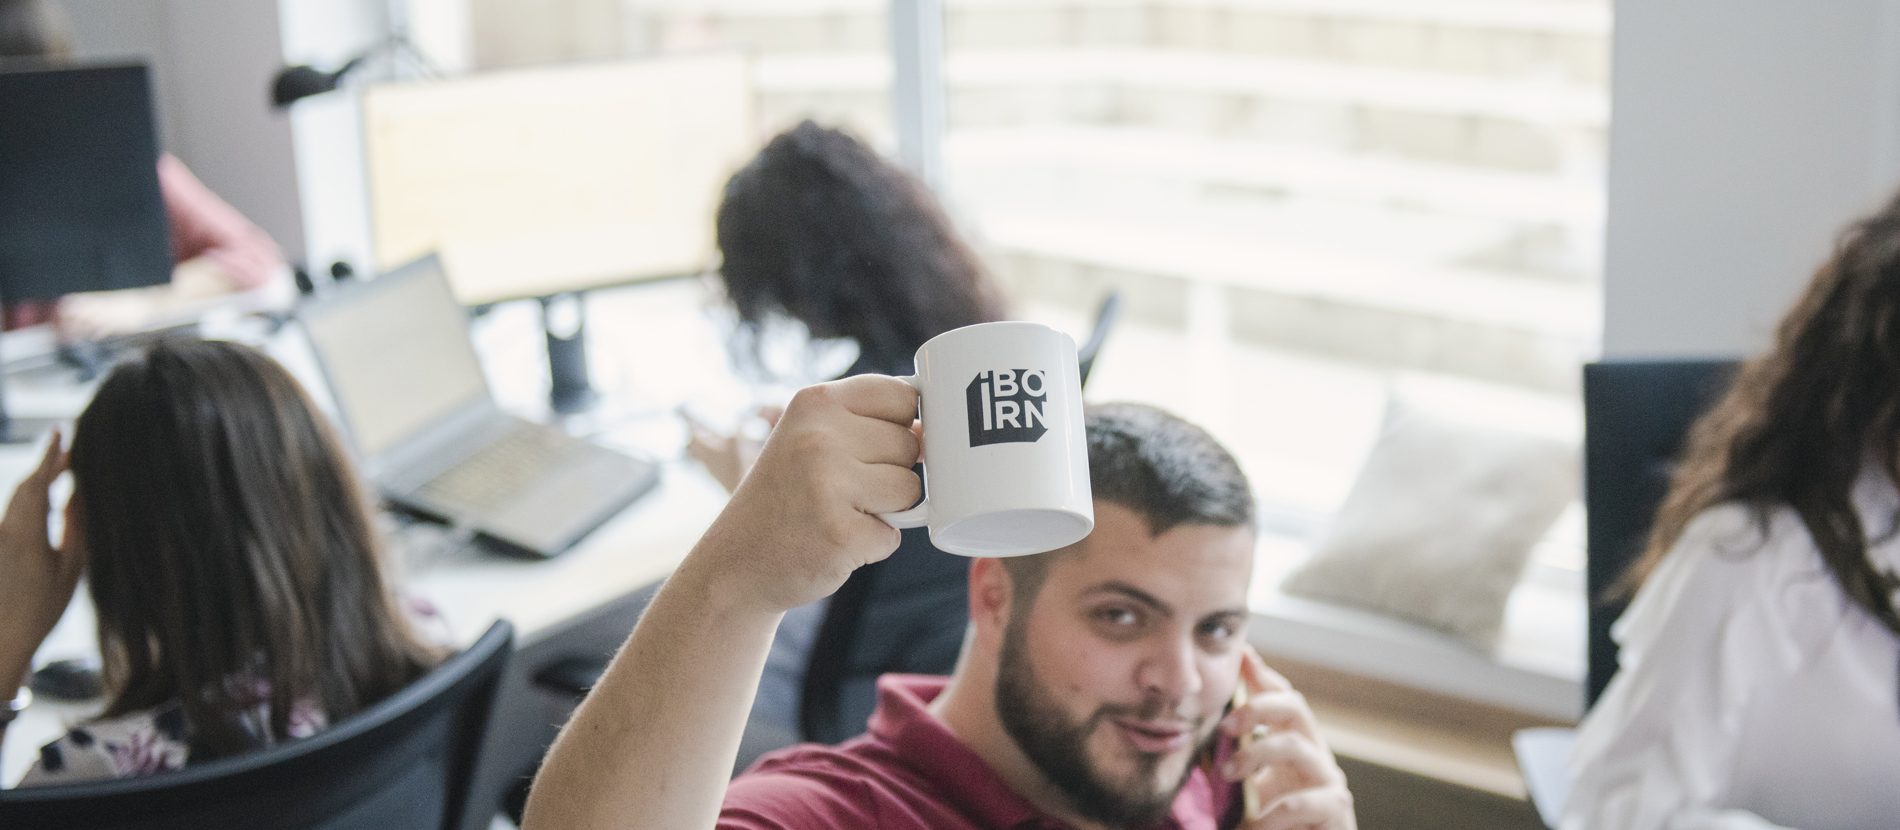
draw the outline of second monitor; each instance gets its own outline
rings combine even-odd
[[[373,239],[379,268],[386,269],[433,251],[441,254],[458,300],[465,305],[551,295],[654,278],[698,274],[714,264],[713,217],[726,179],[758,149],[750,64],[740,52],[702,53],[481,73],[459,79],[373,87],[364,95],[363,114]]]

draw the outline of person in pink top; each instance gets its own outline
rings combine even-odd
[[[175,263],[200,261],[216,275],[229,290],[238,291],[260,288],[282,274],[285,264],[283,255],[273,239],[199,181],[180,160],[168,153],[162,153],[157,165],[161,193],[168,215]]]
[[[891,377],[862,375],[801,390],[727,506],[656,597],[621,651],[559,736],[534,783],[525,815],[525,830],[654,828],[956,830],[983,828],[1355,830],[1352,797],[1305,701],[1246,646],[1247,597],[1255,540],[1253,497],[1236,461],[1208,433],[1158,409],[1129,403],[1090,407],[1086,419],[1096,526],[1085,540],[1058,552],[970,562],[969,633],[952,677],[885,675],[869,733],[836,746],[800,745],[767,755],[728,786],[728,775],[777,621],[785,611],[835,590],[855,568],[890,555],[900,534],[874,515],[906,508],[918,498],[915,389]]]
[[[137,329],[164,318],[188,313],[206,300],[227,294],[263,288],[276,280],[287,280],[288,269],[279,247],[270,236],[200,182],[182,162],[167,152],[156,160],[160,189],[168,216],[175,269],[170,285],[143,289],[70,295],[55,302],[8,303],[3,316],[6,330],[50,321],[59,327],[63,339],[88,339]],[[72,59],[71,39],[59,8],[42,0],[0,0],[0,58],[22,58],[61,62]]]

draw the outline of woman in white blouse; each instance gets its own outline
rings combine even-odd
[[[1727,395],[1692,429],[1687,454],[1658,513],[1646,553],[1623,582],[1635,599],[1612,631],[1621,646],[1619,671],[1581,727],[1571,765],[1576,777],[1563,813],[1562,830],[1834,830],[1900,827],[1900,620],[1893,601],[1900,565],[1900,449],[1900,197],[1880,212],[1850,228],[1781,325],[1772,352],[1744,365]]]

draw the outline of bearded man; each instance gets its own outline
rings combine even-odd
[[[1247,598],[1255,539],[1252,495],[1235,460],[1202,430],[1157,409],[1126,404],[1090,408],[1086,427],[1097,526],[1085,540],[1060,551],[1010,559],[973,559],[970,578],[970,631],[952,677],[885,676],[868,734],[836,746],[802,745],[768,755],[728,786],[727,777],[776,622],[784,611],[830,593],[856,567],[890,554],[899,535],[875,515],[901,510],[918,500],[915,391],[890,377],[861,376],[801,391],[733,499],[655,600],[601,681],[562,732],[532,788],[526,828],[1007,828],[1354,829],[1351,796],[1304,700],[1246,646]],[[1256,793],[1257,808],[1247,815],[1242,785]]]

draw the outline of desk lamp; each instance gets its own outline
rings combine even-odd
[[[361,65],[367,55],[360,55],[351,59],[334,72],[324,72],[309,65],[288,66],[280,70],[273,80],[271,90],[271,100],[274,107],[283,108],[300,99],[337,90],[341,78]]]
[[[385,79],[413,77],[439,78],[442,74],[403,32],[396,31],[367,50],[351,58],[336,70],[325,72],[307,64],[287,66],[279,70],[271,82],[270,96],[273,107],[282,109],[301,99],[335,91],[345,77],[372,63],[383,62],[387,64],[384,74]]]

